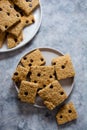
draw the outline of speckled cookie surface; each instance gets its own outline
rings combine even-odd
[[[5,38],[5,36],[6,32],[1,32],[0,30],[0,48],[1,48],[4,42]]]
[[[62,107],[61,107],[56,116],[57,120],[57,121],[59,125],[64,124],[70,121],[77,119],[77,113],[73,103],[71,102],[67,104]]]
[[[13,5],[8,1],[10,0],[0,0],[0,28],[3,32],[4,31],[6,30],[14,24],[18,22],[20,19],[20,15],[13,7]]]
[[[67,96],[64,90],[61,86],[59,82],[56,80],[54,81],[44,88],[38,92],[39,96],[44,100],[44,103],[48,109],[52,110],[53,109],[64,101],[67,97]]]
[[[28,15],[30,16],[25,16],[21,17],[21,18],[20,22],[15,25],[14,24],[11,28],[10,27],[7,31],[17,37],[18,37],[21,32],[23,29],[25,27],[32,24],[32,22],[33,24],[35,20],[33,15]]]
[[[26,80],[27,75],[29,71],[30,70],[23,67],[20,65],[16,68],[16,70],[13,75],[12,78],[15,82],[19,82],[23,80]]]
[[[17,38],[13,35],[12,34],[8,34],[7,39],[7,47],[9,48],[13,48],[17,46],[23,39],[23,33],[21,32]]]
[[[36,94],[38,86],[38,84],[26,81],[22,81],[20,87],[19,94],[18,92],[18,97],[19,97],[21,101],[31,103],[35,103]]]
[[[39,65],[37,66],[44,65],[45,64],[45,60],[40,50],[38,49],[36,50],[35,50],[32,52],[23,57],[21,60],[22,65],[26,67],[35,66]]]
[[[75,71],[70,57],[67,53],[66,55],[58,57],[59,58],[54,58],[52,61],[52,65],[56,66],[54,67],[56,72],[57,78],[58,80],[65,79],[69,77],[73,77],[75,75]]]
[[[14,4],[16,4],[20,9],[24,11],[26,15],[28,15],[33,11],[39,6],[39,0],[13,0]]]
[[[31,66],[30,71],[31,72],[30,79],[32,82],[35,82],[39,84],[39,88],[43,88],[44,87],[50,83],[55,80],[54,71],[54,67],[52,66]]]

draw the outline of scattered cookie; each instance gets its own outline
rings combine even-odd
[[[0,30],[0,48],[1,48],[4,42],[5,38],[6,32],[1,32]]]
[[[70,57],[67,53],[66,55],[58,57],[59,58],[54,58],[52,61],[52,66],[53,64],[56,72],[56,75],[58,80],[65,79],[69,77],[73,77],[75,74],[74,68]]]
[[[14,4],[18,6],[20,9],[24,11],[26,15],[28,15],[36,9],[39,5],[39,0],[13,0]]]
[[[43,88],[44,87],[50,83],[55,80],[54,71],[54,67],[52,66],[31,66],[30,71],[31,72],[30,79],[32,82],[38,83],[39,87],[39,88]]]
[[[44,65],[45,64],[45,60],[42,54],[39,49],[37,49],[32,52],[28,54],[21,59],[21,62],[24,67],[28,67],[32,66],[36,65],[34,66],[39,65],[37,66]]]
[[[57,121],[59,125],[64,124],[70,121],[77,119],[77,113],[75,109],[74,104],[71,102],[67,104],[60,108],[60,109],[56,116],[57,120]]]
[[[16,38],[14,35],[10,34],[7,35],[7,46],[9,49],[12,48],[16,47],[23,39],[23,36],[22,31],[19,36]]]
[[[20,22],[15,25],[14,24],[11,28],[10,27],[7,31],[12,34],[16,37],[18,37],[21,32],[22,32],[23,28],[27,26],[32,24],[32,22],[33,24],[35,20],[33,15],[28,15],[30,16],[22,16]]]
[[[48,109],[52,110],[57,106],[63,102],[67,97],[67,96],[64,90],[61,86],[59,82],[56,80],[54,81],[47,86],[41,90],[38,91],[39,96],[44,100],[44,104],[46,105]]]
[[[15,72],[14,73],[12,77],[13,81],[18,82],[23,81],[21,80],[26,80],[27,74],[28,76],[29,69],[27,69],[21,66],[21,65],[17,65],[19,66],[17,67]]]
[[[0,0],[0,28],[3,32],[4,31],[6,30],[14,24],[18,22],[20,19],[20,14],[15,10],[13,6],[9,1],[10,0]]]
[[[20,87],[19,94],[18,92],[18,97],[19,97],[21,101],[31,103],[35,103],[36,93],[38,88],[38,84],[26,81],[22,81]]]

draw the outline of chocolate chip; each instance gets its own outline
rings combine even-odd
[[[63,93],[65,92],[60,92],[61,95],[65,94]]]
[[[39,77],[42,75],[39,73],[36,75]]]
[[[0,8],[0,11],[2,11],[2,8]]]
[[[16,72],[13,74],[17,76],[18,74],[18,72]]]
[[[27,91],[23,93],[25,94],[23,95],[26,95],[27,97],[28,93]]]
[[[61,116],[60,114],[60,118],[63,118],[62,114]]]
[[[53,85],[51,85],[50,88],[53,88]]]
[[[10,14],[11,13],[7,12],[7,15],[10,16]]]
[[[72,113],[72,111],[70,110],[67,111],[70,113]]]
[[[60,67],[63,69],[66,67],[63,65]]]

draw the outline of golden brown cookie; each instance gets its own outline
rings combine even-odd
[[[10,0],[0,0],[0,28],[3,32],[4,31],[6,30],[14,24],[18,22],[20,19],[20,14],[15,10],[13,6],[9,1]]]
[[[18,6],[20,9],[24,11],[26,15],[28,15],[36,9],[39,5],[39,0],[13,0],[14,4]]]
[[[71,102],[67,104],[62,107],[61,107],[56,116],[57,120],[57,121],[59,125],[64,124],[70,121],[77,119],[77,113],[73,103]]]
[[[12,48],[16,47],[19,43],[20,45],[20,43],[23,39],[23,36],[22,31],[17,38],[13,35],[12,34],[8,34],[7,37],[7,46],[9,49]]]
[[[27,26],[32,24],[33,22],[34,24],[35,19],[34,21],[34,16],[32,15],[28,15],[30,16],[25,16],[21,17],[21,18],[20,22],[15,25],[14,24],[11,28],[10,27],[7,31],[12,34],[16,37],[18,37],[21,32],[22,32],[23,28]]]
[[[37,66],[44,65],[45,64],[45,60],[40,50],[38,49],[35,50],[25,56],[21,59],[21,62],[24,67],[28,67],[32,66],[36,65],[35,66],[39,65]]]
[[[64,90],[61,86],[59,82],[56,80],[54,81],[47,86],[41,90],[40,89],[38,93],[39,95],[44,101],[44,103],[48,109],[52,110],[57,106],[63,102],[67,97],[67,96]]]
[[[1,48],[4,42],[5,38],[6,32],[1,32],[0,30],[0,48]]]
[[[58,57],[59,58],[54,58],[52,61],[52,65],[56,66],[54,67],[56,72],[56,75],[58,80],[65,79],[69,77],[73,77],[75,75],[75,71],[70,57],[67,53],[66,55]]]
[[[20,65],[17,66],[19,67],[17,67],[15,72],[14,73],[12,77],[13,81],[18,82],[23,81],[21,80],[26,80],[27,74],[28,76],[29,69],[25,68]]]
[[[20,87],[19,91],[18,96],[19,97],[21,101],[29,103],[35,103],[35,100],[38,87],[38,84],[26,81],[22,81]]]
[[[30,79],[32,82],[38,83],[39,87],[39,88],[43,88],[44,87],[50,83],[55,80],[54,71],[54,67],[52,66],[31,66],[30,71],[31,72]]]

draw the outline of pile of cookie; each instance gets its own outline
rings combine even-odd
[[[33,13],[35,10],[39,5],[39,0],[0,0],[0,49],[3,45],[5,40],[6,40],[7,47],[9,48],[13,48],[17,46],[23,39],[23,28],[32,24],[36,21],[35,20]]]
[[[67,96],[66,92],[65,91],[59,82],[59,80],[64,79],[71,77],[72,77],[76,74],[75,73],[71,59],[69,55],[68,54],[54,58],[51,62],[53,64],[49,66],[45,66],[46,61],[41,52],[39,49],[37,49],[26,55],[21,59],[19,64],[16,69],[12,77],[13,80],[16,84],[19,90],[18,95],[18,96],[21,101],[34,104],[36,99],[37,95],[41,97],[43,101],[45,106],[50,110],[52,110],[66,100]],[[74,106],[72,102],[70,102],[62,107],[58,112],[57,116],[56,116],[58,124],[63,124],[69,121],[73,120],[77,118],[77,114]]]

